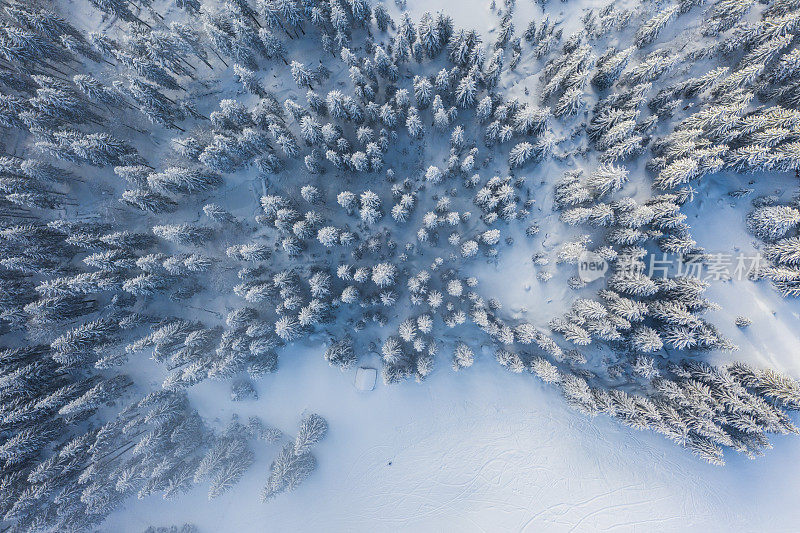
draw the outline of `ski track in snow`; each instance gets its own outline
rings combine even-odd
[[[499,372],[494,361],[479,357],[474,366],[457,374],[439,367],[424,384],[378,385],[373,393],[358,393],[352,385],[354,370],[342,373],[327,366],[318,348],[298,349],[278,373],[259,382],[260,400],[236,405],[228,401],[203,403],[227,388],[225,383],[202,384],[191,393],[204,416],[226,420],[234,410],[243,417],[258,414],[291,432],[298,408],[311,407],[330,421],[330,434],[317,449],[319,468],[309,481],[294,491],[262,504],[257,497],[278,445],[263,445],[258,461],[235,488],[209,504],[201,487],[171,503],[156,497],[130,502],[104,524],[103,531],[137,532],[166,519],[173,523],[194,522],[204,531],[371,531],[538,531],[579,532],[602,531],[794,531],[800,512],[790,503],[800,469],[792,459],[800,448],[792,438],[775,438],[775,449],[756,462],[732,456],[724,469],[707,465],[658,436],[629,429],[603,417],[591,419],[569,409],[555,392],[529,376]]]

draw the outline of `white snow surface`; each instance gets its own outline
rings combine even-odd
[[[367,368],[361,367],[357,369],[354,384],[357,390],[366,392],[374,390],[377,377],[377,370],[373,368]]]
[[[104,532],[141,532],[149,525],[193,523],[203,532],[319,531],[644,531],[796,531],[800,510],[794,503],[800,475],[800,443],[795,437],[773,437],[775,448],[756,462],[731,454],[725,468],[708,465],[654,433],[634,431],[605,417],[590,419],[568,407],[558,393],[530,375],[501,372],[493,358],[478,355],[474,367],[455,373],[442,364],[422,385],[411,382],[388,386],[380,382],[371,394],[360,393],[352,386],[355,368],[343,373],[329,367],[322,357],[322,348],[306,348],[282,359],[281,370],[258,382],[259,401],[235,403],[226,400],[229,383],[204,383],[190,391],[192,402],[205,417],[228,421],[232,413],[261,416],[290,434],[297,430],[298,412],[307,409],[323,415],[331,425],[328,436],[314,449],[320,463],[313,476],[296,490],[263,504],[258,501],[269,463],[279,445],[259,445],[259,460],[232,490],[210,503],[202,486],[172,502],[154,496],[142,501],[131,500],[103,524]]]

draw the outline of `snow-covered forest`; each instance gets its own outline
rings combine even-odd
[[[628,453],[720,480],[776,475],[768,455],[790,462],[800,402],[800,303],[800,0],[562,0],[225,0],[1,0],[0,13],[0,525],[3,531],[262,531],[271,513],[277,530],[439,530],[451,510],[493,484],[472,479],[458,495],[431,490],[419,505],[375,500],[387,468],[403,472],[401,494],[440,470],[431,461],[392,466],[421,439],[431,451],[474,445],[466,468],[481,471],[503,456],[520,473],[514,484],[483,494],[485,502],[533,496],[539,485],[527,468],[543,458],[574,453],[564,439],[615,438]],[[499,517],[489,510],[459,529],[595,530],[606,515],[626,530],[661,518],[617,508],[637,499],[603,473],[604,486],[584,486],[587,502],[620,491],[602,511],[552,513],[572,491],[556,492],[549,508],[537,497]],[[335,515],[313,514],[323,487],[350,496]],[[670,495],[680,521],[655,523],[664,530],[703,523]],[[742,507],[725,530],[761,528]],[[513,461],[494,448],[519,444],[531,457]],[[581,461],[600,464],[604,446],[589,443]],[[685,480],[665,482],[668,466],[645,485],[678,488]],[[516,440],[543,437],[556,439],[536,451]],[[345,478],[335,478],[345,458],[353,461]],[[369,513],[385,516],[400,515],[376,527]],[[720,514],[723,497],[708,497]]]

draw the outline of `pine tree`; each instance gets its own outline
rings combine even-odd
[[[800,237],[785,238],[769,244],[765,247],[764,252],[765,258],[778,264],[795,266],[800,265]]]
[[[466,368],[472,366],[474,359],[473,351],[465,343],[458,343],[456,346],[453,357],[453,369],[457,371],[463,368]]]
[[[63,406],[59,411],[60,414],[67,416],[74,416],[86,411],[96,409],[105,404],[112,402],[118,398],[127,387],[131,386],[132,382],[127,376],[120,375],[101,382],[79,397]]]
[[[534,153],[534,146],[527,142],[522,142],[513,147],[509,155],[509,165],[513,168],[519,167],[523,165],[531,158]]]
[[[204,206],[203,209],[204,214],[210,218],[222,224],[232,224],[236,222],[236,218],[231,213],[215,203],[209,203]]]
[[[294,445],[289,442],[281,451],[272,464],[269,478],[266,485],[261,494],[262,501],[266,501],[284,490],[292,491],[309,476],[316,467],[316,459],[309,453],[298,456],[294,454]]]
[[[144,211],[149,211],[155,213],[160,213],[173,211],[178,204],[173,200],[165,196],[147,189],[140,188],[133,190],[127,190],[122,193],[122,201],[132,206],[134,206]]]
[[[296,61],[292,61],[291,65],[291,76],[299,87],[305,87],[309,89],[313,89],[312,85],[315,80],[312,72],[307,69],[304,64]]]
[[[188,246],[193,245],[199,245],[211,239],[213,235],[213,231],[209,228],[195,226],[187,224],[170,224],[166,225],[153,226],[153,233],[160,238],[179,244]]]
[[[238,80],[247,91],[259,97],[265,97],[267,94],[260,80],[254,72],[238,64],[234,64],[233,68]]]
[[[415,76],[413,83],[414,96],[417,103],[417,107],[424,110],[430,103],[433,97],[433,86],[430,82],[427,77],[421,76]]]
[[[460,80],[456,89],[455,94],[456,101],[460,107],[465,108],[474,106],[476,101],[477,91],[477,81],[474,68],[465,76]]]
[[[377,263],[372,269],[372,281],[379,287],[383,288],[394,285],[397,271],[395,266],[389,263]]]
[[[641,48],[653,42],[657,37],[660,32],[679,12],[679,6],[675,5],[671,5],[666,7],[657,13],[640,27],[635,36],[635,40],[637,47]]]
[[[627,168],[615,166],[611,164],[601,164],[598,168],[587,180],[587,185],[593,189],[599,198],[618,191],[628,181],[628,172]]]
[[[294,444],[294,453],[298,456],[308,453],[311,448],[324,438],[327,433],[328,427],[326,420],[319,415],[312,413],[301,420],[300,426]]]
[[[747,228],[755,235],[765,240],[776,240],[785,236],[800,223],[800,211],[790,206],[764,206],[756,209],[749,213],[747,217]]]
[[[187,194],[209,190],[218,187],[222,184],[222,179],[217,175],[195,169],[176,167],[170,167],[163,172],[150,174],[147,178],[147,184],[153,190],[165,193],[178,193]]]
[[[343,370],[349,368],[357,361],[357,357],[354,351],[353,342],[350,337],[345,337],[332,343],[325,352],[325,358],[331,366],[338,366]]]
[[[377,4],[373,10],[376,25],[380,31],[385,32],[390,26],[394,29],[394,22],[388,14],[385,7],[381,4]]]

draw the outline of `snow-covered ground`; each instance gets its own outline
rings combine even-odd
[[[773,450],[756,462],[732,455],[724,469],[708,465],[657,435],[628,429],[603,416],[591,420],[566,406],[559,394],[528,374],[500,373],[492,356],[478,356],[474,366],[458,373],[440,367],[422,384],[377,385],[372,393],[359,393],[353,386],[355,369],[342,374],[326,365],[319,349],[303,349],[283,359],[280,372],[266,377],[258,385],[260,400],[241,404],[219,400],[227,394],[228,384],[205,383],[192,391],[192,400],[204,416],[227,420],[232,412],[258,415],[291,433],[297,425],[296,413],[309,408],[329,420],[331,432],[316,449],[320,465],[312,478],[296,490],[263,504],[257,499],[274,449],[265,445],[259,460],[233,489],[210,504],[202,487],[173,502],[155,496],[143,501],[131,500],[104,524],[104,532],[139,532],[148,526],[194,522],[202,532],[315,531],[587,531],[796,531],[800,510],[794,503],[800,476],[800,440],[776,436]]]

